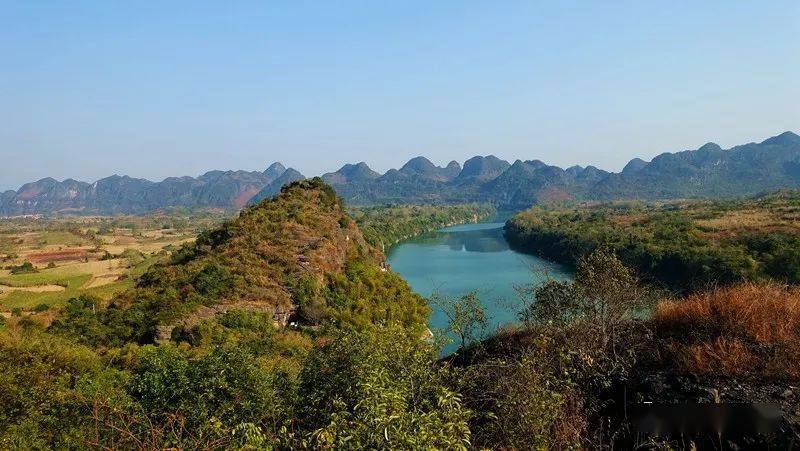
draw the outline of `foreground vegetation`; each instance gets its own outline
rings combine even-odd
[[[480,342],[478,330],[486,321],[480,301],[473,295],[438,302],[447,310],[460,348],[456,354],[439,360],[440,343],[426,332],[428,306],[400,277],[385,269],[379,243],[389,243],[410,221],[404,219],[384,225],[375,218],[393,218],[385,211],[357,221],[373,231],[364,234],[329,187],[316,178],[286,186],[277,198],[260,203],[154,262],[124,291],[107,300],[82,294],[67,300],[61,310],[32,311],[3,320],[0,337],[0,445],[4,449],[162,448],[181,449],[429,449],[630,448],[647,443],[679,447],[693,441],[703,446],[720,435],[653,439],[637,433],[623,413],[632,402],[716,401],[777,402],[785,412],[777,435],[736,437],[726,432],[724,439],[743,447],[781,446],[798,437],[799,394],[790,389],[800,382],[794,363],[800,356],[800,297],[796,289],[765,280],[672,299],[655,291],[609,249],[599,248],[576,261],[576,279],[520,288],[520,323]],[[50,270],[25,275],[33,280]]]
[[[549,281],[522,291],[529,303],[520,313],[520,325],[506,328],[484,342],[475,343],[450,358],[465,405],[475,413],[470,424],[474,446],[507,449],[537,448],[648,449],[787,448],[800,439],[800,394],[794,389],[800,380],[796,364],[800,355],[800,308],[798,290],[770,282],[742,284],[680,299],[660,299],[611,253],[601,249],[578,261],[575,282]],[[743,427],[705,425],[696,416],[698,411],[683,410],[672,433],[664,425],[661,437],[645,434],[629,412],[644,401],[658,405],[707,403],[765,403],[777,406],[784,413],[774,430],[760,434],[752,428],[755,420],[742,420]],[[694,418],[681,430],[680,419]]]
[[[611,249],[628,265],[647,277],[677,291],[688,291],[750,280],[770,279],[792,283],[800,283],[800,192],[787,191],[739,201],[684,201],[652,204],[614,203],[579,208],[557,209],[532,208],[516,216],[506,224],[506,236],[513,245],[561,262],[574,264],[583,256],[601,247]]]

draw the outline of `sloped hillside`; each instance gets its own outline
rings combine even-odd
[[[329,319],[356,324],[377,323],[392,320],[411,326],[424,324],[427,313],[426,303],[412,292],[401,278],[382,267],[383,254],[367,243],[354,221],[349,218],[335,192],[319,178],[286,184],[279,196],[243,210],[238,218],[228,221],[218,228],[201,234],[196,243],[175,253],[170,262],[155,266],[142,277],[135,288],[114,299],[105,314],[105,324],[128,332],[113,334],[144,342],[155,338],[168,339],[175,330],[190,328],[203,319],[231,310],[252,310],[272,314],[276,324],[284,324],[291,319],[302,324],[318,324]]]

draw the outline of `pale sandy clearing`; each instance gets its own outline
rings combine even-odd
[[[58,285],[41,285],[25,287],[16,287],[4,285],[0,285],[0,291],[5,292],[9,292],[13,290],[39,293],[46,292],[53,292],[64,291],[65,287]]]
[[[95,276],[86,283],[82,288],[86,289],[90,288],[94,288],[110,284],[116,281],[120,277],[121,273],[111,273]]]
[[[119,254],[123,252],[127,249],[133,249],[145,253],[149,253],[161,251],[165,246],[172,245],[178,246],[185,243],[192,242],[196,239],[191,237],[172,241],[164,241],[140,243],[135,243],[126,245],[112,244],[103,246],[103,249],[112,254]]]

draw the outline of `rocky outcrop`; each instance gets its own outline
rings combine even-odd
[[[292,306],[287,307],[283,306],[271,306],[267,304],[255,303],[219,304],[210,307],[204,306],[199,307],[193,314],[184,317],[172,324],[165,324],[156,326],[155,331],[155,340],[158,342],[170,341],[173,337],[173,332],[177,329],[181,329],[188,330],[205,320],[210,320],[217,316],[231,311],[240,310],[264,313],[272,316],[274,327],[285,327],[289,324],[289,320],[296,311],[296,307]]]

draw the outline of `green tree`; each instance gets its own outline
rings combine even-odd
[[[518,290],[523,300],[525,306],[519,317],[528,325],[550,324],[564,327],[574,320],[583,321],[588,327],[596,332],[601,348],[615,344],[622,325],[639,311],[650,306],[656,299],[652,290],[641,283],[630,268],[626,267],[612,251],[602,248],[587,255],[579,261],[574,282],[549,280],[538,286],[524,287]]]
[[[240,349],[232,347],[218,348],[203,356],[192,358],[171,345],[145,347],[128,389],[154,422],[163,424],[176,417],[181,419],[185,429],[178,431],[177,441],[191,439],[191,435],[206,435],[223,439],[231,437],[235,429],[245,424],[254,425],[264,435],[274,441],[278,429],[288,418],[287,406],[293,392],[292,385],[286,374],[276,368],[271,371],[262,367],[254,356]]]
[[[359,331],[338,331],[329,342],[311,352],[302,371],[296,410],[301,431],[313,447],[359,449],[467,448],[470,436],[468,425],[470,412],[462,406],[459,396],[445,386],[445,369],[436,365],[436,352],[431,345],[396,324]]]
[[[477,341],[483,337],[488,326],[489,318],[480,300],[474,291],[463,296],[453,298],[434,294],[430,300],[431,304],[436,306],[439,310],[445,314],[448,319],[448,324],[447,331],[456,335],[459,341],[459,345],[462,349]]]

